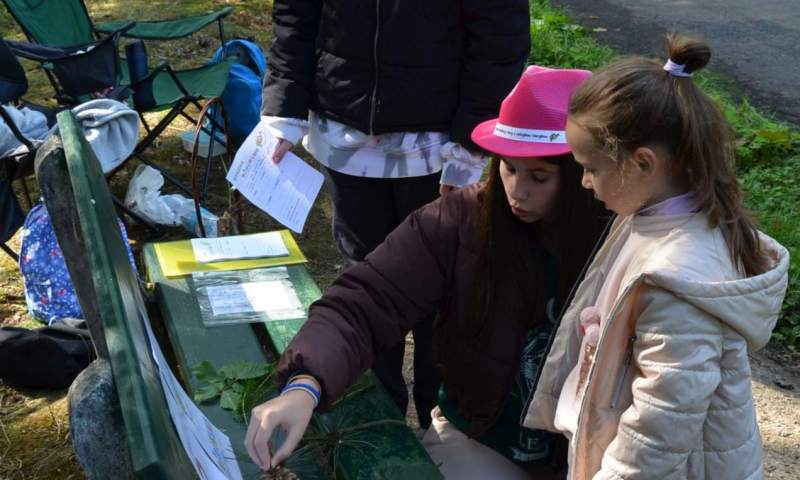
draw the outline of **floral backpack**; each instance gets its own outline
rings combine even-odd
[[[26,218],[23,228],[19,259],[19,265],[24,285],[26,302],[30,315],[38,320],[50,325],[65,318],[83,318],[76,294],[49,218],[45,204],[40,202],[31,209]],[[119,227],[126,247],[129,259],[136,272],[136,265],[130,248],[124,224],[118,219]]]

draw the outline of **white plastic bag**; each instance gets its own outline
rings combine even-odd
[[[180,218],[162,198],[161,192],[164,182],[163,176],[155,169],[146,165],[138,165],[129,183],[125,198],[125,205],[136,213],[156,224],[176,226],[180,224]]]
[[[177,222],[190,232],[199,237],[200,233],[196,214],[194,201],[192,199],[175,194],[162,196],[161,199],[177,216]],[[217,227],[218,217],[206,209],[201,207],[201,211],[206,237],[211,238],[217,237]]]
[[[161,195],[161,189],[164,183],[163,175],[155,169],[146,165],[140,165],[136,169],[128,187],[125,199],[125,205],[136,213],[154,223],[162,225],[176,226],[181,225],[196,236],[201,235],[197,223],[194,200],[177,194]],[[207,237],[216,237],[218,216],[201,207],[201,213]]]

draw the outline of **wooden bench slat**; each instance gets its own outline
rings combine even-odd
[[[205,328],[200,317],[199,305],[191,293],[188,277],[168,279],[163,275],[152,245],[146,245],[144,251],[149,280],[157,284],[157,290],[172,344],[175,345],[179,363],[193,365],[208,359],[217,369],[224,364],[247,358],[240,356],[232,359],[219,359],[213,354],[192,357],[190,352],[201,352],[215,343],[227,345],[228,334],[223,334],[226,330],[237,331],[237,335],[254,337],[253,333],[241,331],[242,325]],[[377,476],[379,471],[407,468],[415,471],[414,480],[442,479],[440,474],[410,428],[402,425],[379,425],[358,433],[357,440],[367,442],[370,446],[360,443],[342,448],[338,474],[344,480],[390,478],[391,472]],[[316,416],[331,430],[345,418],[350,426],[389,419],[404,421],[398,409],[373,374],[368,373],[365,381],[375,386],[339,405],[331,412]],[[305,322],[305,318],[273,321],[263,323],[270,337],[276,354],[280,356]],[[287,266],[290,279],[305,310],[322,295],[304,265]],[[216,425],[226,431],[230,428],[232,439],[237,427],[228,427],[230,421],[235,421],[231,412],[221,411],[229,418],[217,420],[212,411],[222,409],[217,405],[212,407],[200,406]],[[189,372],[185,372],[193,389],[198,385]],[[244,437],[244,426],[240,424],[241,428]],[[179,345],[190,344],[188,348]]]
[[[127,434],[133,468],[139,478],[156,479],[192,478],[194,471],[172,426],[157,369],[152,358],[142,322],[147,316],[136,276],[130,264],[117,224],[117,219],[107,184],[98,162],[71,112],[65,111],[57,116],[64,151],[55,150],[53,154],[65,156],[86,253],[90,264],[99,308],[98,313],[103,325],[116,387]]]
[[[148,281],[155,283],[158,302],[170,342],[176,357],[181,378],[186,382],[190,395],[202,384],[190,373],[192,368],[204,361],[208,361],[217,369],[224,365],[243,360],[261,363],[267,363],[267,357],[249,325],[246,324],[207,328],[202,323],[199,306],[185,278],[168,279],[164,276],[152,244],[146,244],[143,249],[143,257]],[[242,443],[246,432],[246,426],[236,420],[231,412],[221,408],[218,402],[197,405],[214,425],[230,437],[243,478],[257,478],[261,470],[250,461]]]

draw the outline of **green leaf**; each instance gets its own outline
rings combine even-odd
[[[213,399],[220,395],[221,389],[217,388],[214,384],[209,384],[203,386],[197,390],[194,394],[194,401],[198,403],[203,403]]]
[[[240,393],[235,392],[232,390],[226,390],[222,392],[220,399],[220,405],[223,409],[236,411],[240,407],[242,398]]]
[[[219,374],[217,372],[211,363],[207,361],[203,361],[203,362],[192,368],[191,371],[196,379],[202,382],[213,383],[217,383],[223,381],[223,377]]]
[[[220,368],[220,373],[226,378],[238,380],[243,380],[261,377],[265,375],[269,372],[270,368],[267,364],[258,363],[246,361],[241,361],[229,364],[228,364]]]

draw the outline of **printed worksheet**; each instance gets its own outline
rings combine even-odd
[[[227,435],[214,426],[185,392],[164,358],[147,319],[140,314],[146,330],[151,347],[151,352],[157,366],[172,421],[187,455],[201,480],[241,480],[242,476],[236,460],[234,451]]]
[[[286,285],[280,281],[265,281],[230,285],[208,286],[206,290],[214,316],[237,314],[252,312],[266,312],[271,320],[278,320],[303,316],[302,304],[290,284]]]
[[[193,252],[198,263],[207,263],[231,260],[269,257],[288,256],[289,252],[279,231],[256,234],[214,238],[197,238],[191,239]]]
[[[278,139],[269,133],[263,118],[240,147],[226,178],[242,195],[259,208],[296,233],[302,233],[306,219],[323,183],[323,175],[291,152],[287,153],[279,164],[274,164],[271,159]]]

